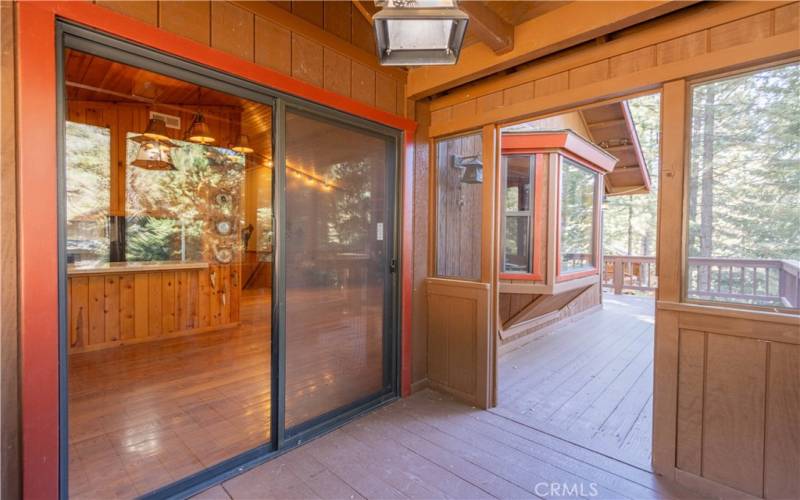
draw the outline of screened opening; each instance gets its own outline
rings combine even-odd
[[[685,295],[690,299],[793,309],[800,308],[798,281],[800,274],[800,93],[800,65],[792,64],[697,85],[692,89],[690,171],[688,190],[688,257]]]

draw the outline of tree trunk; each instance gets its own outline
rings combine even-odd
[[[633,238],[632,217],[633,213],[632,200],[630,200],[627,207],[628,211],[627,236],[627,254],[628,256],[632,255],[633,243]]]
[[[707,88],[703,129],[703,144],[701,197],[700,254],[704,257],[711,257],[713,250],[712,236],[713,232],[713,194],[714,172],[713,164],[714,158],[715,106],[716,88],[712,85]]]

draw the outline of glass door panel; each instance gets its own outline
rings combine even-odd
[[[116,498],[142,495],[270,442],[271,396],[272,210],[272,106],[266,105],[68,48],[64,54],[65,94],[65,249],[67,261],[67,380],[69,495],[75,498]]]
[[[379,394],[389,385],[386,357],[389,309],[387,305],[391,251],[391,196],[386,186],[393,167],[394,144],[386,137],[293,111],[286,111],[286,232],[284,244],[286,259],[285,283],[286,299],[285,330],[286,339],[285,426],[290,429]]]

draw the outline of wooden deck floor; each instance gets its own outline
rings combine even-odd
[[[491,412],[617,459],[645,470],[650,470],[651,448],[654,318],[653,299],[644,297],[617,296],[606,294],[604,298],[604,309],[587,315],[502,356],[498,364],[498,407]]]
[[[197,499],[382,498],[565,498],[587,497],[620,499],[697,498],[682,489],[652,474],[487,411],[475,409],[436,392],[427,390],[393,403],[198,495]]]

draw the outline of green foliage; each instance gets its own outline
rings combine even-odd
[[[657,198],[659,163],[660,100],[658,93],[629,100],[628,104],[646,163],[650,174],[652,188],[650,193],[634,195],[609,197],[605,200],[603,208],[604,220],[604,254],[609,255],[633,255],[650,256],[655,255]]]
[[[767,259],[800,259],[800,125],[800,65],[794,64],[697,86],[692,93],[691,169],[689,184],[689,256]]]

